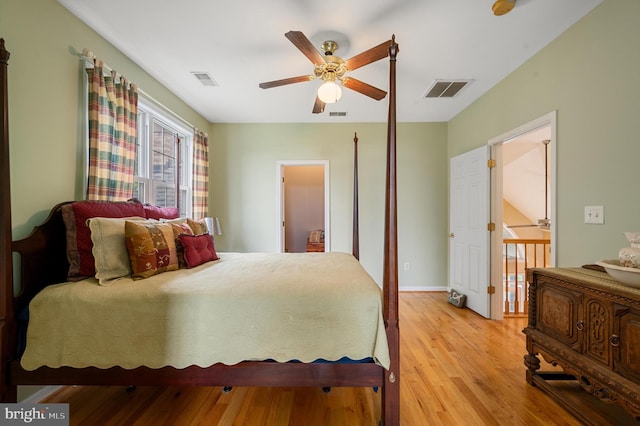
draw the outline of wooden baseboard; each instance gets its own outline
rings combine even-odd
[[[436,287],[416,286],[413,286],[409,287],[399,287],[399,292],[447,292],[448,290],[449,289],[445,286],[441,287]]]

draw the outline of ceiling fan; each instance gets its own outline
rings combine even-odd
[[[514,228],[533,227],[537,227],[544,231],[549,231],[550,229],[551,222],[548,216],[548,146],[550,142],[550,139],[546,139],[541,141],[545,147],[545,186],[545,217],[542,219],[538,219],[537,223],[533,224],[517,225],[507,226],[508,229]]]
[[[322,44],[323,55],[319,52],[301,31],[289,31],[285,35],[314,65],[314,74],[305,75],[267,82],[258,84],[260,88],[266,89],[291,84],[321,79],[323,82],[318,91],[312,112],[316,114],[323,112],[327,103],[333,103],[340,99],[341,91],[339,83],[343,86],[377,100],[381,100],[386,96],[386,92],[352,77],[345,76],[348,72],[384,58],[389,54],[389,47],[393,41],[389,40],[346,60],[333,55],[338,48],[336,41],[328,40]]]

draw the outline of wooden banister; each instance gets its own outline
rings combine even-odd
[[[503,239],[503,265],[504,277],[503,281],[504,297],[504,309],[503,313],[506,315],[526,315],[528,312],[528,289],[526,279],[524,279],[525,269],[533,267],[546,267],[550,266],[548,252],[550,244],[550,239]],[[514,247],[514,257],[509,259],[509,248]],[[509,278],[512,273],[514,277],[514,283],[511,288]],[[523,252],[523,256],[520,260],[518,254],[519,250]],[[520,275],[524,278],[522,281],[517,280]],[[518,288],[520,281],[522,284],[522,288]]]

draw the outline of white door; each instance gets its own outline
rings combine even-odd
[[[489,265],[490,234],[488,227],[490,217],[489,200],[490,170],[488,166],[490,155],[490,146],[484,146],[450,159],[450,260],[449,287],[466,296],[466,306],[484,317],[490,318]]]

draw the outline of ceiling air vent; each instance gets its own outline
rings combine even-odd
[[[472,81],[470,80],[435,80],[431,85],[424,95],[425,98],[451,98],[455,96],[462,89]]]
[[[331,117],[343,117],[347,115],[347,113],[345,112],[330,112],[329,115]]]
[[[218,85],[213,79],[209,73],[205,72],[198,72],[192,71],[191,74],[195,76],[204,86],[218,86]]]

